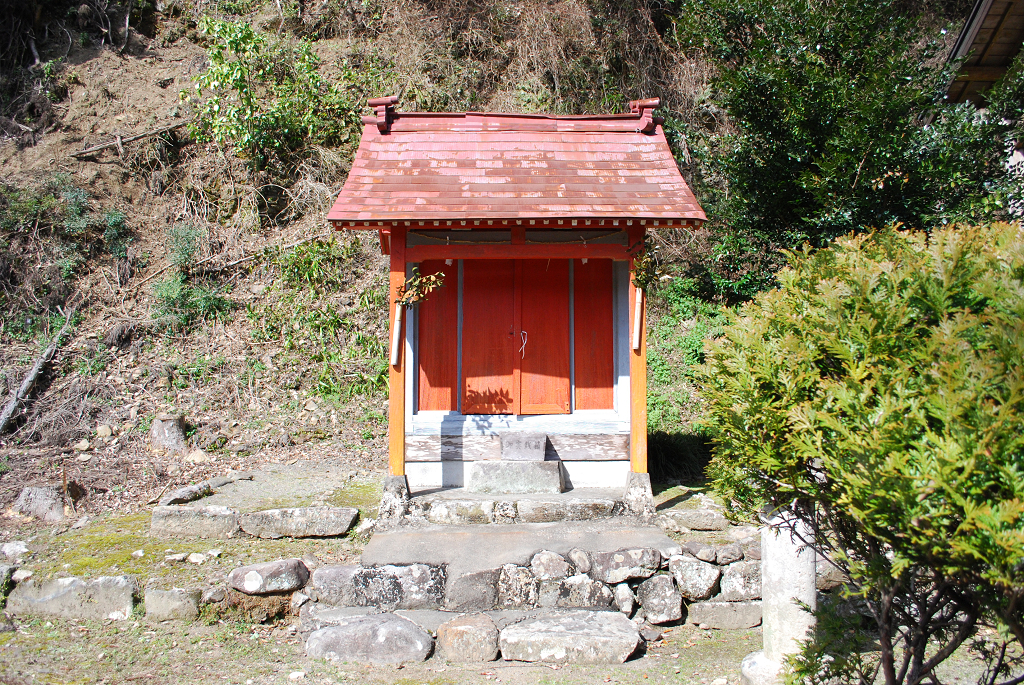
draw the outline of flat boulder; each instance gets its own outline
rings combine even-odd
[[[649,548],[635,548],[615,551],[594,553],[590,555],[591,567],[589,572],[591,577],[604,583],[613,585],[633,579],[645,579],[656,573],[660,566],[661,556],[660,551]]]
[[[499,641],[500,650],[504,660],[551,663],[616,664],[625,662],[635,651],[640,641],[640,635],[635,624],[619,612],[603,612],[574,611],[561,613],[545,614],[510,625],[501,630]]]
[[[710,598],[715,592],[722,573],[721,569],[713,564],[704,562],[693,558],[678,555],[669,558],[669,570],[675,579],[678,588],[682,596],[689,600],[702,600]]]
[[[661,516],[671,520],[679,528],[685,528],[690,530],[707,531],[723,531],[729,528],[728,519],[719,511],[708,508],[697,508],[693,509],[669,510],[660,512]]]
[[[309,570],[300,559],[292,558],[257,564],[237,568],[231,571],[228,577],[228,583],[238,591],[251,595],[260,595],[293,591],[302,588],[309,579]]]
[[[541,523],[570,520],[579,521],[598,519],[612,516],[617,502],[609,498],[565,498],[547,500],[530,498],[521,500],[516,503],[517,517],[520,523]]]
[[[714,564],[717,559],[717,550],[712,546],[706,543],[699,541],[689,541],[682,545],[682,550],[701,561]]]
[[[299,609],[299,629],[302,636],[308,637],[311,633],[326,627],[344,624],[351,618],[369,615],[375,611],[371,607],[335,607],[311,601],[303,604]]]
[[[762,616],[761,600],[740,602],[717,601],[697,602],[689,605],[687,609],[687,622],[699,626],[716,629],[726,629],[733,630],[751,628],[761,624]]]
[[[151,523],[151,534],[155,537],[215,538],[221,539],[233,537],[239,530],[238,515],[235,510],[222,506],[195,507],[178,505],[156,506],[153,511]]]
[[[352,617],[341,621],[337,624],[314,631],[306,640],[306,652],[308,657],[325,659],[333,661],[350,661],[368,663],[386,663],[423,662],[430,656],[433,648],[433,640],[430,635],[412,622],[389,613],[373,615]]]
[[[433,501],[426,516],[430,523],[452,525],[485,524],[494,522],[494,514],[495,502],[491,500],[448,500],[438,499]]]
[[[175,620],[192,621],[199,617],[199,605],[202,593],[199,589],[189,590],[176,588],[171,590],[165,590],[147,589],[145,593],[145,611],[146,618],[155,621]]]
[[[7,599],[6,612],[15,615],[45,615],[66,618],[97,620],[126,620],[131,616],[140,593],[140,587],[135,579],[127,576],[104,576],[91,580],[85,581],[76,577],[61,578],[39,583],[29,580],[18,583]]]
[[[458,617],[440,625],[437,630],[437,647],[439,655],[448,661],[466,663],[495,661],[499,655],[498,641],[499,631],[493,619],[484,613]]]
[[[265,510],[239,515],[239,523],[242,530],[252,536],[268,539],[273,539],[285,537],[299,538],[314,537],[331,537],[345,535],[358,518],[358,510],[353,508],[323,506],[325,507],[300,507]]]

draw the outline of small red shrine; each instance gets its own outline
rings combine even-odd
[[[389,255],[392,349],[389,379],[389,470],[413,488],[463,486],[473,463],[502,459],[502,437],[513,433],[542,434],[546,461],[558,460],[571,487],[619,487],[634,473],[647,472],[646,366],[644,297],[630,279],[631,262],[649,229],[697,226],[706,218],[680,173],[654,111],[658,98],[630,102],[630,113],[598,116],[554,116],[523,114],[399,112],[395,96],[368,101],[377,114],[363,118],[364,128],[351,172],[327,219],[340,229],[378,231],[382,252]],[[443,284],[413,308],[395,304],[413,266],[423,275],[443,274]]]

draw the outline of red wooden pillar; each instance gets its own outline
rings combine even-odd
[[[399,351],[397,363],[389,366],[389,402],[388,406],[389,448],[389,476],[405,476],[405,381],[406,365],[404,339],[399,329]],[[389,300],[390,332],[389,340],[394,337],[396,308],[395,303],[405,282],[406,229],[396,226],[391,229],[390,248]],[[407,317],[403,316],[400,326]]]
[[[647,382],[646,349],[647,336],[646,329],[646,298],[643,292],[638,293],[632,278],[632,262],[631,260],[629,291],[629,323],[630,431],[630,459],[631,471],[635,473],[648,473],[647,448]],[[629,229],[629,244],[634,245],[644,238],[644,229]],[[634,328],[639,324],[639,346],[634,350]],[[638,299],[640,308],[639,318],[635,315]]]

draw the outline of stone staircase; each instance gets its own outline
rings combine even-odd
[[[625,518],[605,518],[596,520],[494,525],[403,525],[375,533],[365,548],[359,565],[325,566],[314,569],[301,591],[300,630],[310,653],[355,659],[364,658],[365,634],[401,635],[399,651],[409,660],[422,653],[425,634],[436,640],[436,650],[452,661],[471,661],[484,654],[511,660],[618,664],[660,634],[662,625],[689,622],[707,627],[746,628],[760,624],[760,561],[751,539],[717,548],[701,543],[681,545],[656,527]],[[409,624],[422,632],[409,634]]]

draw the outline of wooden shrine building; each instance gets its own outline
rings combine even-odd
[[[706,217],[678,170],[658,118],[652,116],[659,99],[630,102],[630,113],[598,116],[554,116],[523,114],[399,112],[396,97],[369,100],[377,115],[363,118],[364,129],[350,174],[327,219],[340,229],[378,231],[382,252],[390,256],[392,348],[389,382],[389,471],[415,488],[466,486],[473,463],[503,459],[503,436],[540,435],[546,461],[557,461],[571,487],[616,487],[625,484],[631,473],[647,473],[646,368],[644,302],[629,276],[632,262],[648,230],[699,225]],[[422,276],[443,273],[443,284],[413,308],[395,304],[414,266]]]

